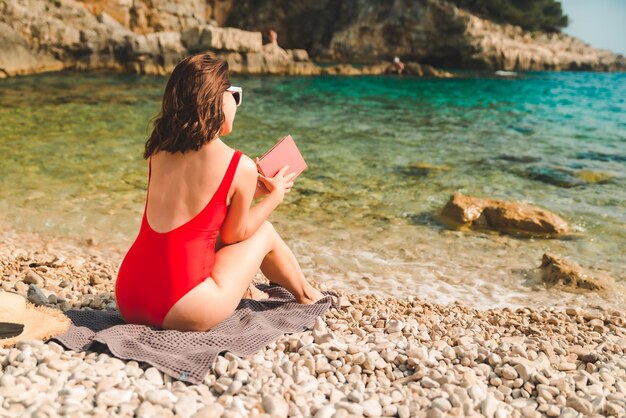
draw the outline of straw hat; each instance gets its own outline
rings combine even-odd
[[[55,336],[65,333],[71,324],[71,320],[65,315],[61,311],[41,306],[36,306],[27,301],[23,296],[15,293],[0,291],[0,347],[8,347],[23,339],[37,339],[45,341]]]

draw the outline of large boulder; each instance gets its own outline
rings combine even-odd
[[[58,0],[51,2],[40,0],[8,0],[0,4],[0,38],[4,46],[0,52],[0,72],[4,75],[26,74],[66,69],[87,70],[101,69],[156,74],[167,74],[187,53],[181,42],[180,32],[155,32],[146,35],[135,33],[104,10],[112,10],[112,6],[104,8],[96,15],[87,10],[84,4],[71,0]],[[102,3],[108,5],[116,3],[112,1]],[[125,2],[118,2],[122,7]]]
[[[441,219],[449,225],[456,227],[462,227],[474,229],[485,229],[494,230],[506,233],[545,236],[556,236],[571,232],[568,224],[557,215],[546,210],[529,204],[466,196],[460,193],[455,193],[442,210],[440,214]]]
[[[200,25],[206,22],[207,7],[206,0],[78,0],[95,16],[104,11],[125,27],[135,32],[143,34],[155,32],[183,31],[190,27]]]
[[[230,72],[237,74],[267,74],[284,75],[288,74],[293,75],[315,75],[320,74],[320,68],[310,61],[294,61],[290,50],[285,50],[275,45],[269,44],[265,44],[260,51],[254,52],[243,53],[231,51],[214,51],[215,55],[228,61]]]
[[[611,277],[601,274],[592,275],[584,270],[581,266],[574,262],[568,261],[549,253],[544,253],[542,259],[542,263],[540,267],[543,281],[549,285],[560,285],[570,290],[592,290],[596,291],[613,289],[614,281]]]
[[[250,52],[259,52],[262,48],[262,36],[261,32],[254,32],[228,27],[225,28],[212,25],[204,25],[189,28],[182,33],[182,40],[185,47],[191,52],[198,52],[208,50],[215,50],[232,51],[245,53]]]
[[[0,22],[0,49],[0,79],[8,76],[23,75],[39,72],[52,71],[57,71],[63,69],[63,63],[49,54],[43,53],[35,49],[22,37],[12,28],[6,24]]]

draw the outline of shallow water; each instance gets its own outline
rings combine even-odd
[[[337,288],[402,297],[417,295],[442,303],[457,299],[482,307],[552,304],[626,307],[625,293],[581,295],[543,288],[536,271],[545,250],[607,272],[623,285],[626,280],[624,252],[626,240],[626,74],[562,73],[529,73],[517,79],[499,79],[469,74],[459,79],[425,79],[405,77],[237,77],[231,81],[244,87],[244,103],[238,110],[234,132],[223,141],[253,157],[261,154],[283,135],[291,132],[309,165],[282,206],[270,217],[299,259],[307,275]],[[126,250],[136,236],[145,201],[147,165],[141,156],[152,118],[158,111],[166,77],[72,73],[58,73],[0,80],[0,224],[7,228],[63,236],[94,237],[98,243]],[[558,213],[582,233],[581,238],[566,240],[522,239],[488,233],[463,233],[447,230],[433,218],[455,190],[477,196],[526,201]]]

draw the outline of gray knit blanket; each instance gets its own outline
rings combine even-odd
[[[316,317],[323,315],[331,307],[340,308],[339,297],[334,291],[322,291],[326,296],[313,304],[301,304],[284,288],[275,284],[257,284],[258,288],[268,293],[270,298],[262,300],[242,299],[235,311],[230,317],[206,332],[184,332],[172,330],[162,330],[144,325],[128,324],[122,319],[118,311],[80,310],[69,310],[64,313],[73,321],[69,330],[62,335],[52,338],[67,348],[78,352],[90,349],[95,342],[105,344],[113,355],[121,359],[145,362],[178,380],[198,384],[202,382],[219,354],[228,351],[241,357],[257,353],[262,348],[284,334],[304,331],[313,327]]]

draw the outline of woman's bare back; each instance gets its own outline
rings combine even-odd
[[[161,151],[151,156],[151,174],[146,212],[146,216],[149,226],[158,233],[166,233],[183,225],[195,217],[209,202],[217,190],[235,150],[225,145],[221,140],[217,139],[205,145],[197,151],[188,151],[184,153],[172,153]],[[230,203],[233,189],[232,185],[227,198],[227,204]]]

